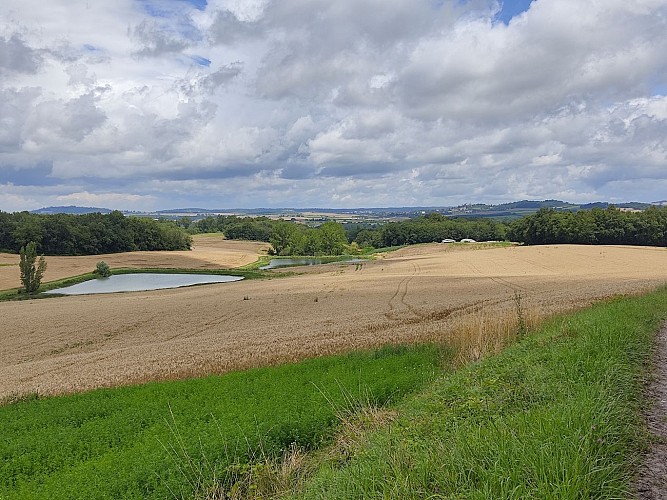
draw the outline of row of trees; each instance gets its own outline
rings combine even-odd
[[[610,207],[606,209],[596,209],[574,212],[563,212],[550,209],[541,209],[535,214],[514,221],[509,227],[507,233],[507,239],[532,245],[543,244],[603,244],[667,246],[667,207],[653,207],[641,212],[629,212]]]
[[[80,215],[59,214],[46,215],[23,212],[13,214],[0,212],[0,250],[16,253],[30,242],[35,242],[38,253],[49,255],[89,255],[140,250],[182,250],[191,248],[192,237],[175,223],[136,217],[125,217],[119,210],[106,214],[95,213]]]
[[[261,217],[246,217],[226,216],[208,217],[198,221],[182,220],[177,223],[134,217],[125,217],[122,213],[73,215],[40,215],[24,212],[11,214],[0,212],[0,250],[15,252],[34,240],[38,253],[50,255],[79,255],[109,253],[139,250],[177,250],[190,248],[192,239],[189,233],[222,232],[227,238],[270,242],[276,255],[337,255],[352,251],[357,247],[383,247],[440,241],[444,239],[509,240],[530,244],[574,243],[583,244],[617,244],[667,246],[667,208],[652,207],[642,212],[627,212],[611,208],[568,212],[543,209],[532,215],[507,223],[486,219],[451,218],[435,213],[403,221],[376,225],[362,224],[343,225],[330,221],[315,227]]]
[[[283,221],[278,221],[274,224],[270,240],[274,253],[278,255],[340,255],[349,251],[348,240],[343,226],[335,222],[326,222],[319,226],[314,228],[299,224]]]
[[[234,239],[264,241],[269,242],[273,229],[277,221],[272,220],[266,217],[247,217],[241,218],[234,216],[221,216],[211,216],[192,223],[187,218],[178,222],[190,232],[194,234],[199,233],[210,233],[217,232],[224,233],[228,239]]]
[[[505,224],[488,219],[458,219],[448,218],[436,212],[428,215],[405,221],[376,225],[362,224],[350,224],[342,225],[332,221],[326,222],[315,228],[291,222],[274,220],[263,217],[254,218],[250,217],[242,218],[231,216],[208,217],[196,222],[180,221],[191,233],[222,232],[228,239],[244,239],[270,242],[276,254],[283,255],[313,255],[324,254],[335,255],[351,250],[348,245],[354,243],[360,247],[381,247],[440,241],[446,238],[460,239],[469,238],[480,240],[501,240],[505,238],[507,228]]]
[[[266,217],[248,217],[224,216],[207,217],[192,223],[185,220],[178,221],[192,233],[200,233],[221,232],[229,239],[238,239],[270,242],[273,248],[273,254],[286,256],[293,255],[339,255],[349,251],[347,234],[342,225],[331,221],[315,227],[279,220],[273,220]]]
[[[490,219],[463,219],[449,218],[437,213],[432,213],[427,215],[404,221],[387,223],[376,228],[361,229],[356,235],[354,241],[361,247],[371,246],[376,248],[421,243],[438,242],[448,238],[459,240],[465,238],[469,238],[480,241],[497,240],[504,240],[506,236],[507,225]]]

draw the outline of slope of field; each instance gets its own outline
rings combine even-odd
[[[47,256],[47,270],[44,276],[44,281],[51,281],[82,274],[93,271],[97,262],[103,260],[113,268],[172,268],[205,269],[234,268],[256,261],[259,256],[267,253],[270,244],[258,242],[225,240],[221,235],[194,235],[192,251],[157,251],[135,252],[76,257],[60,256]],[[20,287],[18,263],[19,255],[0,253],[0,290]]]
[[[43,300],[0,303],[2,322],[0,333],[0,396],[35,391],[46,394],[87,390],[95,387],[120,385],[151,380],[209,374],[392,343],[449,339],[450,333],[479,320],[480,315],[500,315],[515,309],[517,294],[521,296],[524,309],[542,314],[576,308],[611,295],[644,291],[667,281],[667,250],[659,248],[580,246],[515,247],[470,251],[434,244],[402,249],[374,262],[359,264],[331,264],[310,269],[302,275],[273,281],[258,280],[162,291],[115,294],[111,296],[80,296]],[[484,336],[482,323],[477,334]]]

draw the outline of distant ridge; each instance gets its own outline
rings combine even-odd
[[[142,217],[161,218],[176,220],[182,217],[198,218],[223,214],[234,214],[240,217],[282,215],[282,216],[312,213],[327,214],[374,215],[384,217],[414,217],[430,212],[437,212],[446,216],[469,217],[515,218],[537,212],[541,208],[565,211],[589,210],[595,208],[605,209],[612,205],[619,208],[644,210],[651,206],[667,206],[667,200],[658,201],[651,203],[633,202],[611,203],[602,201],[589,203],[574,203],[552,199],[547,200],[524,200],[500,204],[468,203],[457,206],[436,206],[344,208],[292,208],[288,207],[276,208],[235,208],[211,209],[192,207],[148,211],[120,210],[123,214]],[[64,206],[53,206],[31,211],[36,214],[72,214],[77,215],[93,213],[109,214],[112,209],[96,207]]]
[[[31,213],[40,214],[71,214],[78,215],[92,213],[98,213],[107,214],[112,212],[111,209],[95,207],[64,206],[56,206],[52,207],[46,207],[31,211]]]

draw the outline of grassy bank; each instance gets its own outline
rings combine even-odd
[[[24,400],[0,407],[0,498],[191,498],[194,494],[203,495],[212,488],[231,489],[239,476],[258,457],[278,457],[292,445],[306,450],[316,448],[331,439],[339,422],[337,415],[341,409],[353,410],[361,401],[381,406],[394,403],[406,394],[419,389],[437,373],[442,352],[432,347],[412,348],[391,348],[307,361],[300,363],[200,379],[103,390],[71,396]]]
[[[272,274],[264,271],[245,269],[195,269],[173,268],[116,268],[111,270],[112,275],[149,273],[170,274],[195,274],[218,275],[241,276],[247,279],[269,279],[285,277],[285,274]],[[59,295],[41,293],[77,284],[87,281],[100,278],[96,273],[88,273],[43,283],[40,287],[39,293],[31,295],[22,293],[21,289],[17,288],[5,290],[0,290],[0,301],[43,299],[58,297]]]
[[[371,260],[372,256],[361,254],[345,254],[341,255],[335,255],[313,256],[302,255],[288,256],[261,256],[257,261],[238,268],[239,270],[248,271],[258,270],[262,267],[267,265],[273,260],[289,260],[312,259],[316,259],[322,264],[327,264],[339,262],[344,263],[351,260],[358,259]],[[309,264],[294,264],[289,266],[281,266],[282,269],[289,267],[303,267]]]
[[[639,413],[643,403],[641,389],[654,335],[667,315],[667,289],[643,297],[614,300],[581,312],[551,321],[538,334],[529,336],[500,354],[439,378],[424,391],[398,408],[399,418],[382,430],[370,434],[352,458],[344,460],[322,460],[314,467],[318,470],[295,496],[301,498],[537,498],[622,498],[628,496],[630,482],[642,442],[643,423]]]

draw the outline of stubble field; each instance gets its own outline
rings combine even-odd
[[[248,281],[171,290],[0,303],[0,346],[0,397],[25,393],[55,394],[162,379],[203,375],[386,344],[425,341],[444,341],[466,346],[469,359],[499,347],[497,338],[492,346],[484,343],[501,321],[516,321],[510,329],[515,332],[518,315],[528,322],[558,311],[570,310],[613,295],[641,292],[667,282],[667,250],[661,248],[590,246],[505,247],[474,250],[435,244],[405,248],[364,264],[334,264],[310,267],[301,274],[281,279]],[[239,242],[210,240],[210,252],[221,254]],[[159,267],[144,254],[149,261],[140,267]],[[265,247],[257,246],[251,260],[261,253]],[[172,254],[158,253],[157,258],[174,258]],[[111,256],[105,260],[114,266]]]

